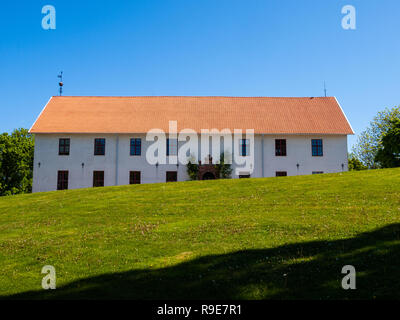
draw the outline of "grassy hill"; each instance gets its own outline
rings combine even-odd
[[[126,298],[149,299],[181,298],[274,299],[319,299],[400,298],[400,169],[391,169],[349,173],[277,178],[204,181],[83,189],[4,197],[0,198],[0,298]],[[57,273],[57,290],[41,290],[41,270],[44,265],[54,265]],[[357,290],[345,290],[341,289],[342,267],[349,264],[357,269]]]

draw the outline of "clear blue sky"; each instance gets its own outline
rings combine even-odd
[[[356,132],[363,130],[378,110],[400,104],[400,0],[200,0],[80,1],[25,1],[2,1],[0,5],[0,132],[9,131],[18,127],[30,127],[50,97],[58,94],[58,71],[64,70],[64,95],[119,95],[124,96],[147,95],[299,96],[322,96],[324,79],[327,84],[328,95],[337,97]],[[341,8],[349,3],[357,9],[357,30],[344,30],[341,26]],[[56,30],[42,30],[42,6],[47,4],[53,5],[56,10]],[[350,144],[354,143],[356,137],[350,137]]]

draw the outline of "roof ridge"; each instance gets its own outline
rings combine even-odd
[[[324,98],[322,99],[329,98],[336,98],[333,96],[326,96],[328,97],[320,96],[304,96],[298,97],[290,96],[52,96],[52,98],[265,98],[288,99],[303,99]]]

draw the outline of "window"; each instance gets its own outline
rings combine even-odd
[[[242,156],[249,156],[249,143],[250,143],[249,139],[240,139],[240,144],[239,155]]]
[[[57,190],[64,190],[68,189],[68,171],[58,171],[57,186]]]
[[[276,177],[278,177],[287,176],[287,172],[285,171],[276,171]]]
[[[166,182],[176,182],[177,180],[177,171],[167,171],[166,174]]]
[[[103,187],[104,185],[104,171],[93,171],[93,187]]]
[[[141,139],[139,138],[132,138],[134,139],[130,139],[130,155],[133,156],[140,156],[141,154]]]
[[[60,139],[59,140],[59,155],[69,155],[70,151],[70,139],[68,138],[62,138]]]
[[[178,143],[177,139],[167,139],[166,154],[168,156],[173,155],[177,155],[177,147]]]
[[[276,139],[275,142],[275,155],[278,156],[286,156],[286,139]]]
[[[323,156],[323,144],[322,139],[312,139],[312,156]]]
[[[243,175],[239,175],[239,178],[250,178],[250,174],[241,174]]]
[[[323,171],[313,171],[312,174],[323,174]]]
[[[130,171],[129,184],[140,184],[141,182],[141,172],[139,171]]]
[[[94,155],[105,155],[105,139],[103,138],[96,138],[94,144]]]

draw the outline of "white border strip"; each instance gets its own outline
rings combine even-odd
[[[343,109],[337,99],[335,95],[334,97],[342,112],[345,118],[351,129],[353,133],[351,134],[355,135],[355,133],[345,113],[343,110]]]
[[[51,100],[53,97],[52,95],[50,98],[43,108],[40,113],[37,117],[35,121],[31,127],[28,132],[31,133],[31,131],[34,126],[38,120],[40,116],[41,116],[48,104]]]

